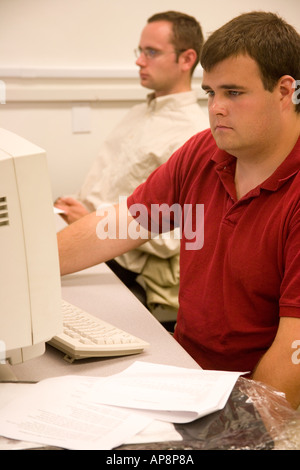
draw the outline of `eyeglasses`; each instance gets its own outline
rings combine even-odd
[[[140,48],[135,49],[134,52],[137,59],[143,54],[147,59],[154,59],[163,54],[164,54],[163,51],[151,48],[147,48],[143,49],[139,47]],[[173,52],[172,50],[171,52]]]
[[[179,51],[173,50],[174,51],[164,52],[163,51],[151,48],[147,48],[143,49],[139,47],[140,48],[135,49],[134,52],[137,59],[139,58],[142,53],[147,59],[154,59],[161,55],[164,55],[172,53],[179,54],[182,52],[183,52],[187,49],[183,49]]]

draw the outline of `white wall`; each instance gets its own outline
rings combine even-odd
[[[134,63],[133,49],[137,46],[141,30],[152,13],[170,9],[179,10],[193,15],[199,20],[206,35],[233,17],[243,12],[257,9],[277,12],[300,31],[300,0],[250,0],[246,1],[230,0],[211,0],[207,2],[196,0],[153,0],[149,2],[134,0],[0,0],[0,79],[5,85],[5,104],[0,104],[0,126],[18,133],[46,149],[48,158],[54,197],[75,191],[97,153],[100,143],[131,106],[145,97],[146,90],[139,86],[137,68]],[[73,118],[78,112],[88,132],[73,133]],[[200,88],[200,78],[193,83],[196,89]],[[206,106],[205,101],[201,101],[202,106]]]

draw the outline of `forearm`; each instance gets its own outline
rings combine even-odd
[[[293,373],[287,372],[286,369],[282,368],[275,370],[269,362],[267,356],[264,357],[253,374],[253,379],[264,383],[271,386],[277,390],[284,393],[287,400],[295,410],[300,406],[300,389],[299,372]]]
[[[144,238],[137,238],[127,237],[119,238],[114,236],[103,239],[97,232],[97,227],[101,219],[105,217],[100,217],[94,212],[75,222],[57,234],[61,275],[72,273],[100,263],[106,261],[137,247],[148,240]],[[131,217],[127,216],[127,225],[135,222]],[[116,231],[118,234],[118,211],[116,214]]]
[[[284,393],[293,408],[297,409],[300,404],[300,366],[299,361],[293,360],[293,354],[295,351],[291,346],[296,339],[300,339],[299,332],[299,327],[300,319],[294,318],[281,318],[280,334],[269,349],[262,358],[254,370],[252,378],[272,386],[279,391]],[[284,341],[280,340],[283,336]]]

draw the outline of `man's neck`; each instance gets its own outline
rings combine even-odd
[[[300,123],[299,123],[287,133],[281,132],[286,137],[278,142],[267,152],[262,152],[261,154],[257,154],[253,151],[252,155],[243,155],[237,156],[237,160],[235,178],[235,182],[237,199],[239,199],[270,177],[274,172],[282,163],[290,153],[296,144],[300,134]]]

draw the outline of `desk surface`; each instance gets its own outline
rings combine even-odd
[[[12,370],[18,380],[37,381],[54,376],[73,375],[108,376],[122,371],[136,360],[192,368],[200,368],[197,364],[128,289],[105,264],[102,264],[74,274],[62,277],[62,298],[69,302],[74,304],[112,324],[139,337],[148,342],[150,346],[141,353],[136,355],[110,358],[97,358],[80,360],[70,364],[63,359],[65,354],[48,345],[46,352],[43,356],[18,365],[12,366]]]

